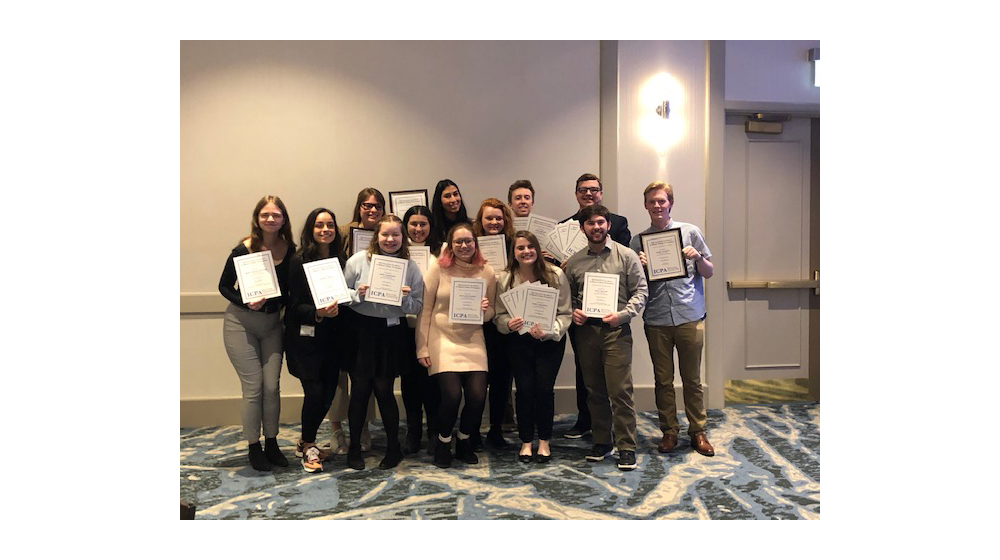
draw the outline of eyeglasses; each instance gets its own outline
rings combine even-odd
[[[581,187],[576,189],[579,194],[594,194],[598,193],[602,191],[602,187]]]
[[[454,239],[453,244],[457,246],[460,245],[464,246],[467,245],[471,246],[475,245],[475,240],[470,238],[466,238],[464,239]]]
[[[383,204],[373,203],[361,203],[361,208],[367,211],[369,211],[373,209],[381,211],[383,208]]]

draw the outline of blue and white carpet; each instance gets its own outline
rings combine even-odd
[[[239,426],[180,430],[180,497],[197,506],[196,519],[766,519],[820,519],[820,404],[742,405],[709,411],[708,435],[717,453],[707,458],[691,450],[682,413],[678,448],[671,454],[659,454],[655,448],[661,435],[655,411],[638,414],[638,469],[628,472],[618,471],[612,458],[596,464],[583,460],[592,443],[589,439],[569,440],[558,436],[572,425],[573,415],[557,416],[551,462],[523,464],[516,459],[516,435],[507,434],[512,450],[480,452],[480,464],[471,466],[456,462],[452,469],[437,469],[425,451],[407,456],[396,469],[384,471],[376,467],[384,454],[384,435],[378,425],[373,430],[374,450],[366,455],[366,470],[356,471],[346,467],[344,456],[335,456],[322,473],[305,473],[292,453],[299,434],[298,424],[281,425],[279,440],[291,465],[264,474],[249,468]],[[323,424],[320,440],[329,434],[328,424]]]

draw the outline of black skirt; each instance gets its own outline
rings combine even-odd
[[[356,313],[355,331],[357,339],[357,355],[351,375],[363,378],[394,378],[399,376],[404,368],[410,367],[405,360],[405,338],[409,332],[405,324],[405,317],[399,318],[399,324],[388,326],[386,318],[372,317]]]

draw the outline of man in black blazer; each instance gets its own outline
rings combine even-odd
[[[574,360],[576,368],[576,387],[578,414],[576,424],[565,433],[564,437],[577,440],[591,431],[591,417],[587,402],[587,391],[583,381],[582,371],[577,357],[575,325],[571,325],[569,331],[571,344],[574,350]],[[595,174],[585,173],[577,179],[574,191],[579,207],[578,212],[559,223],[578,218],[579,211],[588,206],[603,204],[603,187],[601,181]],[[631,236],[626,217],[609,212],[610,229],[608,235],[613,241],[628,247],[631,240]]]

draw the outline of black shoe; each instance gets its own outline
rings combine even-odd
[[[530,453],[526,454],[519,454],[518,456],[518,460],[523,463],[531,463],[534,457],[535,456]]]
[[[248,451],[250,464],[254,470],[261,471],[271,471],[271,465],[266,456],[259,442],[248,445],[250,446]]]
[[[412,454],[418,452],[421,448],[421,432],[419,431],[414,432],[408,431],[401,448],[402,453],[407,454]]]
[[[276,438],[265,438],[264,453],[268,461],[275,466],[284,467],[289,465],[287,458],[283,455],[278,446]]]
[[[469,440],[471,444],[471,450],[474,452],[479,452],[484,450],[483,440],[477,428],[470,436]],[[457,446],[456,449],[457,452]]]
[[[536,454],[535,457],[537,462],[541,464],[547,463],[551,460],[551,456],[550,455],[546,455]]]
[[[587,461],[597,462],[602,461],[606,458],[614,454],[615,448],[609,444],[595,444],[590,452],[586,456]]]
[[[446,443],[441,441],[436,437],[434,439],[434,464],[441,468],[448,468],[452,465],[451,442]]]
[[[565,433],[563,437],[570,439],[579,439],[586,435],[591,433],[591,428],[583,428],[578,426],[574,426],[569,430]]]
[[[633,470],[637,467],[635,452],[632,450],[619,450],[619,458],[617,462],[617,467],[621,470]]]
[[[347,455],[347,465],[351,468],[357,470],[363,470],[365,467],[365,462],[361,450],[358,448],[349,448]]]
[[[488,432],[486,438],[486,443],[490,445],[493,448],[500,450],[508,449],[510,446],[503,436],[501,428],[498,426],[493,426]]]
[[[471,441],[471,437],[464,440],[460,439],[457,440],[456,447],[455,458],[469,464],[478,464],[478,458],[472,450]]]
[[[403,457],[403,452],[398,444],[394,446],[390,446],[385,456],[379,465],[379,469],[390,469],[396,467],[401,461]]]

